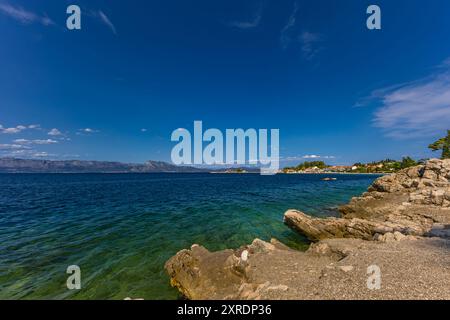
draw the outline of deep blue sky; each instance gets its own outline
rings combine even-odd
[[[192,128],[194,120],[202,120],[206,128],[280,128],[281,159],[298,162],[308,155],[320,156],[329,163],[348,164],[410,155],[419,158],[431,156],[425,147],[450,126],[450,2],[446,0],[346,1],[194,0],[108,1],[0,0],[0,156],[106,160],[141,162],[148,160],[170,160],[171,132],[180,127]],[[77,3],[82,9],[82,31],[66,30],[66,6]],[[366,8],[371,4],[380,5],[382,12],[382,31],[371,31],[366,28]]]

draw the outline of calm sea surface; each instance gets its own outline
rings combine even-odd
[[[177,291],[171,288],[163,268],[165,261],[178,251],[197,242],[211,250],[234,248],[250,243],[256,237],[266,240],[274,237],[294,248],[306,249],[307,241],[283,225],[282,218],[286,209],[295,208],[316,216],[329,216],[337,214],[334,209],[365,190],[376,177],[372,175],[337,175],[338,181],[324,182],[321,175],[279,175],[275,176],[215,174],[0,174],[0,299],[121,299],[128,297],[151,299],[177,299]],[[66,287],[66,268],[70,265],[80,265],[82,276],[82,290],[69,292]]]

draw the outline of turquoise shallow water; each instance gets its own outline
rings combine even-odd
[[[317,216],[335,215],[333,208],[348,201],[351,197],[362,193],[376,177],[369,175],[338,175],[338,181],[324,182],[321,175],[279,175],[275,176],[212,174],[57,174],[0,174],[0,299],[122,299],[129,296],[150,299],[177,299],[178,293],[170,287],[163,268],[165,261],[178,251],[196,242],[212,250],[235,248],[248,243],[257,237],[267,240],[274,237],[294,248],[305,249],[308,241],[286,227],[281,220],[286,209],[295,208]],[[79,265],[82,273],[82,290],[69,292],[66,287],[66,268],[70,265]]]

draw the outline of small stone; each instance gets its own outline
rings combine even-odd
[[[346,273],[350,272],[355,268],[352,266],[340,266],[339,269]]]
[[[288,291],[289,287],[285,285],[279,285],[277,286],[271,286],[267,288],[267,291],[273,290],[276,291]]]

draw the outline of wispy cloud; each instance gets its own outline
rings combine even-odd
[[[246,21],[232,21],[228,23],[229,26],[241,29],[252,29],[257,27],[260,25],[263,15],[264,7],[263,3],[261,3],[251,17],[252,18]]]
[[[293,11],[289,17],[289,18],[286,24],[283,28],[281,32],[281,36],[280,39],[281,45],[284,50],[288,48],[292,41],[291,34],[291,29],[293,29],[296,23],[297,15],[299,7],[298,3],[296,2],[295,1]]]
[[[19,144],[0,144],[0,150],[17,150],[24,149],[28,149],[30,148]]]
[[[24,24],[38,23],[45,26],[50,26],[55,24],[48,16],[44,15],[40,15],[31,11],[29,11],[19,6],[14,6],[10,4],[6,3],[0,3],[0,12]]]
[[[32,157],[39,158],[46,158],[51,156],[55,156],[52,154],[50,154],[46,152],[36,152],[32,154]]]
[[[314,58],[317,54],[319,52],[323,49],[321,47],[319,44],[323,41],[323,37],[321,34],[308,32],[309,31],[303,31],[299,37],[299,41],[301,44],[301,48],[303,55],[305,59],[310,60]]]
[[[26,148],[22,146],[22,148],[18,148],[18,146],[9,147],[7,147],[12,145],[10,145],[0,145],[0,156],[4,157],[21,158],[28,158],[35,159],[40,158],[38,159],[46,158],[57,157],[57,155],[48,153],[48,152],[43,151],[39,151],[28,148]]]
[[[377,109],[374,115],[373,123],[377,127],[382,129],[387,136],[395,138],[414,138],[426,136],[432,136],[441,133],[450,128],[450,64],[443,64],[435,73],[423,79],[385,89],[377,90],[370,97],[382,102],[382,106]]]
[[[114,24],[110,18],[104,11],[95,9],[92,9],[88,7],[83,7],[82,10],[85,16],[98,21],[102,24],[109,28],[114,35],[117,35],[117,30]]]
[[[297,25],[297,17],[299,9],[299,6],[297,2],[295,2],[293,11],[289,17],[287,22],[284,26],[281,31],[280,40],[280,45],[283,50],[287,50],[291,46],[300,47],[303,57],[307,60],[312,60],[322,49],[320,43],[324,41],[324,36],[318,33],[314,33],[309,31],[304,30],[302,31]]]
[[[116,28],[115,26],[110,19],[103,11],[99,10],[97,13],[99,18],[100,18],[100,21],[106,25],[116,36],[117,34]]]

